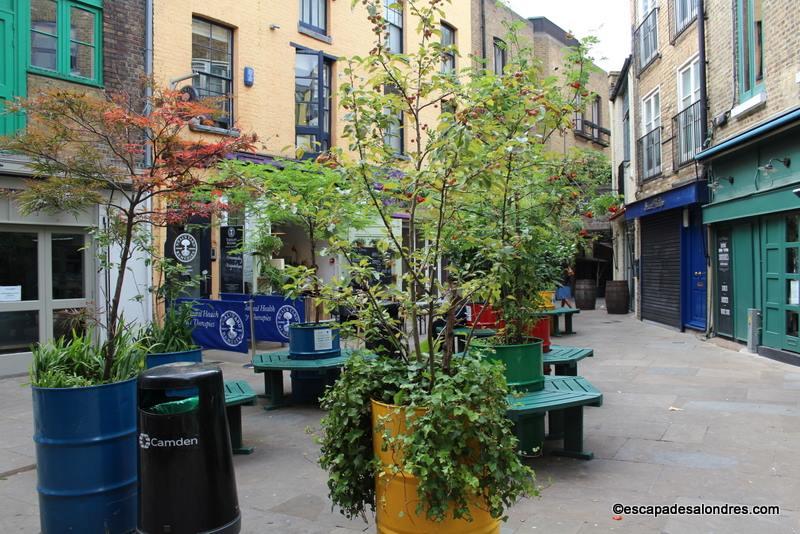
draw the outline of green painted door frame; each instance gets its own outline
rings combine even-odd
[[[27,84],[26,76],[27,52],[24,18],[24,14],[20,8],[21,0],[0,0],[0,135],[7,135],[15,132],[24,126],[24,117],[19,114],[9,114],[5,112],[5,103],[10,101],[17,97],[25,97]]]

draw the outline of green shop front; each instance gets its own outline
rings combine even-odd
[[[716,335],[743,342],[748,338],[748,309],[759,310],[761,317],[760,354],[800,365],[800,188],[800,110],[794,110],[725,141],[697,155],[697,160],[709,166],[709,202],[703,209],[703,222],[711,228],[712,248],[712,316]]]

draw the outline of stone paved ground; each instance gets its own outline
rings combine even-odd
[[[579,372],[605,393],[604,407],[585,409],[586,446],[596,454],[589,462],[547,456],[531,461],[542,489],[541,497],[517,503],[503,529],[504,533],[643,532],[744,532],[779,533],[800,531],[800,369],[705,342],[693,333],[680,333],[600,311],[580,313],[575,322],[579,334],[561,339],[562,344],[594,347],[596,356],[581,363]],[[257,446],[254,455],[235,457],[244,533],[337,533],[373,531],[371,524],[347,520],[332,511],[326,497],[325,475],[315,464],[317,448],[308,432],[317,427],[322,412],[312,408],[290,408],[268,413],[257,407],[244,407],[245,442]],[[24,379],[0,379],[0,533],[38,531],[30,400]],[[612,504],[709,504],[780,505],[780,516],[630,517],[613,520]],[[206,354],[206,360],[223,360],[225,377],[244,377],[260,392],[264,386],[250,370],[243,368],[245,357],[228,353]]]

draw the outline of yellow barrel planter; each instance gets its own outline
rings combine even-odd
[[[383,432],[375,431],[379,423],[393,436],[407,431],[405,408],[371,400],[372,412],[373,446],[375,456],[381,461],[383,468],[376,478],[376,513],[377,533],[382,534],[500,534],[500,521],[491,517],[489,513],[481,507],[477,496],[474,505],[469,508],[473,521],[451,519],[453,515],[441,522],[435,522],[417,514],[416,509],[419,503],[417,492],[418,479],[409,473],[393,473],[391,466],[402,462],[402,452],[390,449],[383,450]]]
[[[554,301],[556,292],[548,290],[549,291],[540,291],[539,294],[543,302],[543,308],[548,310],[555,309],[555,305]]]

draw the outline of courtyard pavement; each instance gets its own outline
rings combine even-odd
[[[739,346],[704,341],[699,334],[678,332],[597,310],[575,316],[576,335],[560,338],[558,344],[594,347],[595,357],[581,361],[578,371],[604,393],[603,407],[585,409],[585,447],[595,453],[595,460],[585,461],[549,456],[531,460],[542,496],[524,500],[512,508],[502,533],[663,532],[667,533],[708,532],[779,533],[800,531],[800,369],[739,351]],[[245,444],[257,447],[252,455],[235,457],[244,533],[343,534],[375,530],[372,521],[349,521],[330,508],[324,472],[315,464],[319,449],[312,438],[323,412],[314,408],[291,408],[265,412],[260,406],[242,408]],[[0,381],[0,532],[39,532],[30,397],[25,378],[9,378]],[[637,516],[614,513],[615,505],[778,505],[781,514],[766,516]],[[206,361],[220,361],[226,378],[246,378],[257,392],[264,392],[261,377],[245,367],[246,356],[208,351]]]

